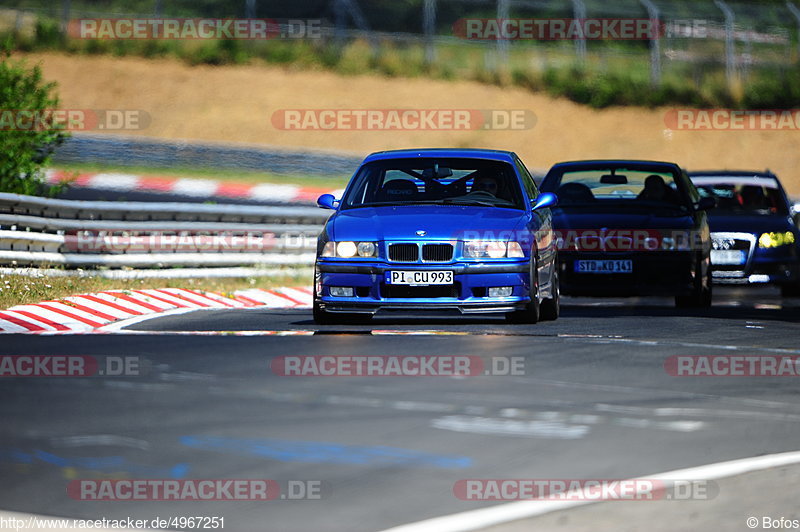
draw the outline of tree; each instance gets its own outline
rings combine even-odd
[[[9,45],[0,50],[0,191],[31,195],[41,195],[47,190],[42,169],[49,161],[53,150],[68,137],[64,123],[54,111],[58,109],[59,99],[55,91],[56,83],[44,81],[39,65],[29,68],[25,62],[12,60]],[[48,190],[51,194],[57,192],[59,187]]]

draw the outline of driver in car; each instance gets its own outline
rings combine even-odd
[[[654,174],[647,177],[644,183],[644,188],[637,199],[664,202],[675,202],[675,193],[665,182],[661,176]]]
[[[493,196],[497,196],[499,186],[497,178],[492,176],[488,176],[484,175],[475,178],[471,188],[471,192],[476,192],[480,191],[487,192],[493,195]]]

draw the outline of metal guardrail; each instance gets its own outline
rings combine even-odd
[[[17,266],[50,264],[86,268],[232,267],[274,265],[308,265],[314,262],[316,248],[316,236],[330,213],[313,207],[266,207],[262,206],[60,200],[0,193],[0,264]]]
[[[60,200],[0,193],[0,265],[26,266],[59,265],[74,268],[213,268],[257,266],[307,266],[314,263],[317,235],[330,212],[311,207],[279,207],[169,203],[85,201]],[[794,213],[800,213],[800,201],[794,204]]]

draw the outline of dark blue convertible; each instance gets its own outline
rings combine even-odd
[[[784,296],[800,296],[800,232],[797,225],[797,218],[791,218],[793,207],[777,177],[769,172],[755,172],[722,170],[718,171],[691,172],[690,176],[702,195],[716,199],[717,207],[708,213],[713,245],[711,257],[714,282],[728,284],[759,284],[770,283],[780,286]]]
[[[683,170],[675,164],[664,162],[621,160],[596,160],[559,163],[552,167],[542,182],[541,191],[557,193],[559,200],[558,207],[553,210],[553,222],[559,249],[561,289],[563,294],[582,296],[641,296],[662,295],[674,296],[676,305],[682,307],[705,307],[711,304],[710,234],[705,211],[714,205],[714,199],[702,198]]]
[[[498,313],[515,322],[534,323],[540,319],[556,319],[559,313],[557,253],[552,237],[550,208],[558,199],[552,194],[540,194],[528,170],[516,154],[508,151],[451,149],[381,151],[367,157],[350,180],[340,201],[329,194],[319,197],[319,206],[335,210],[319,236],[315,268],[314,317],[318,323],[363,321],[376,314],[389,314],[393,312],[452,311],[463,314]]]

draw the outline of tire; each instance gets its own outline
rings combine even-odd
[[[552,321],[557,320],[560,314],[560,289],[558,272],[557,269],[558,265],[556,262],[556,270],[553,277],[553,297],[543,300],[540,307],[540,314],[539,319],[542,321]]]
[[[538,297],[538,285],[536,281],[536,267],[534,262],[531,268],[531,278],[530,301],[523,310],[514,311],[506,314],[506,319],[509,323],[520,324],[536,324],[540,318],[540,305]]]
[[[357,313],[334,313],[328,312],[320,308],[316,300],[313,305],[313,318],[316,323],[320,325],[353,325],[366,324],[370,322],[372,318],[372,315]]]
[[[699,286],[696,286],[694,291],[691,295],[685,296],[675,296],[675,305],[679,308],[707,308],[711,307],[712,301],[712,279],[711,268],[707,267],[706,283],[700,282]]]
[[[320,325],[330,325],[340,323],[339,316],[329,313],[325,311],[320,308],[318,303],[315,301],[313,305],[313,318],[316,323]]]

